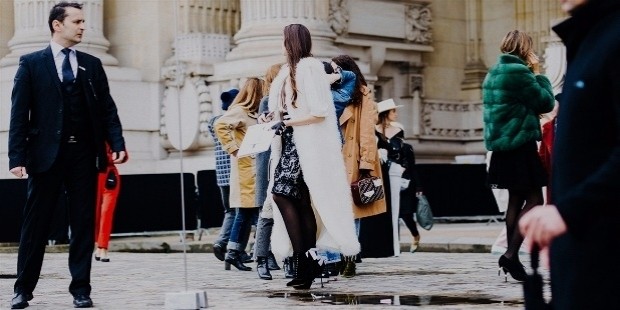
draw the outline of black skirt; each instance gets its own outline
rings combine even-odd
[[[302,195],[306,187],[299,161],[299,157],[297,151],[296,146],[293,140],[293,127],[287,127],[281,135],[282,143],[282,151],[280,159],[274,171],[274,182],[272,190],[272,194],[276,194],[297,199],[302,199]]]
[[[543,166],[537,151],[537,145],[535,141],[530,141],[521,146],[516,149],[508,151],[493,151],[490,162],[488,177],[488,183],[491,188],[521,190],[539,189],[548,184],[548,176]]]

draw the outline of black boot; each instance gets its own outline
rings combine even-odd
[[[291,279],[295,277],[295,267],[293,263],[293,258],[291,257],[286,257],[284,260],[284,268],[285,278],[289,278]]]
[[[281,269],[278,265],[276,260],[274,254],[270,252],[269,256],[267,258],[267,265],[269,270],[279,270]]]
[[[297,285],[302,283],[303,281],[299,272],[301,261],[303,254],[298,252],[294,252],[292,257],[288,257],[288,269],[291,274],[292,272],[292,276],[293,280],[287,282],[286,286],[292,286]],[[303,269],[303,265],[301,268]],[[287,277],[288,279],[288,274]]]
[[[221,261],[224,261],[225,256],[226,252],[226,245],[215,243],[213,246],[213,252],[217,259]]]
[[[272,280],[272,276],[270,273],[268,266],[268,258],[266,257],[258,257],[256,258],[257,262],[257,269],[258,275],[260,279],[268,280]]]
[[[306,252],[300,255],[298,262],[297,271],[296,276],[297,274],[296,281],[299,277],[300,283],[291,285],[296,289],[309,289],[314,281],[317,274],[321,274],[325,264],[319,264],[320,259],[317,254],[315,249],[311,249]],[[321,287],[323,287],[323,282],[321,277]]]
[[[240,259],[240,251],[234,250],[228,250],[228,251],[225,258],[225,262],[230,264],[230,265],[234,266],[238,269],[244,271],[251,271],[252,269],[253,268],[244,265],[243,263]]]

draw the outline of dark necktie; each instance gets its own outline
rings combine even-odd
[[[62,67],[62,71],[63,83],[68,84],[68,83],[72,83],[75,79],[72,68],[71,69],[70,58],[70,54],[71,50],[69,48],[65,48],[61,51],[65,54],[64,62],[63,60]]]

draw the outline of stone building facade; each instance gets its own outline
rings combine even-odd
[[[282,62],[282,28],[289,23],[302,23],[309,28],[313,37],[313,55],[324,59],[343,53],[354,57],[373,88],[378,101],[389,98],[404,106],[399,112],[399,119],[405,126],[407,140],[414,145],[419,162],[452,162],[455,155],[484,154],[480,85],[488,67],[497,60],[499,41],[507,31],[517,29],[527,31],[534,39],[537,53],[543,57],[545,71],[556,88],[560,87],[564,69],[563,48],[558,38],[551,33],[550,26],[565,17],[557,0],[79,0],[84,6],[87,28],[84,40],[77,48],[100,57],[105,66],[124,127],[131,161],[120,167],[122,174],[178,172],[181,168],[189,172],[214,168],[213,143],[206,130],[207,120],[221,112],[219,94],[232,87],[237,87],[248,77],[262,75],[270,65]],[[8,178],[7,144],[12,83],[20,55],[46,47],[50,39],[47,18],[49,10],[57,0],[0,0],[0,178]]]

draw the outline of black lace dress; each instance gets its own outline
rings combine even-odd
[[[274,182],[272,190],[272,193],[296,199],[302,199],[302,195],[306,190],[307,187],[304,181],[296,146],[294,141],[293,128],[289,126],[285,128],[281,135],[282,145],[282,151],[280,159],[274,171]],[[284,112],[283,119],[289,119],[288,114]]]

